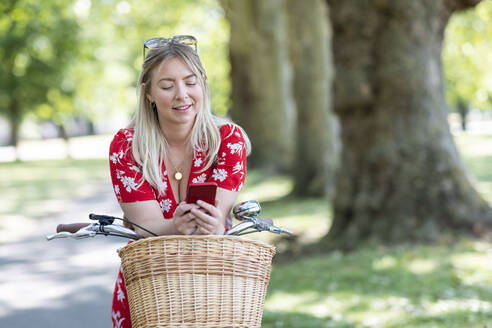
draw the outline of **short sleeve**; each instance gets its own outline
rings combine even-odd
[[[222,126],[220,129],[221,137],[221,144],[217,156],[217,160],[213,168],[208,180],[217,183],[218,187],[233,191],[240,191],[242,188],[244,183],[246,171],[246,149],[243,135],[240,129],[235,125],[231,123]]]
[[[144,180],[142,184],[143,177],[141,169],[135,162],[132,155],[131,146],[133,135],[133,129],[121,129],[115,136],[110,144],[109,155],[109,163],[110,171],[114,192],[119,202],[132,202],[150,200],[156,200],[154,192],[150,184]]]

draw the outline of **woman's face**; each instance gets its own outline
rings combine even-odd
[[[181,58],[174,57],[166,60],[160,65],[156,67],[152,73],[151,87],[150,91],[147,95],[148,100],[156,104],[160,122],[175,124],[193,124],[197,113],[201,110],[203,102],[203,91],[197,77]]]

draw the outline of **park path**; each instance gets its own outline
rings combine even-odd
[[[84,327],[101,328],[111,327],[110,308],[114,283],[119,264],[119,259],[116,250],[127,242],[121,238],[101,236],[84,240],[62,239],[46,242],[45,236],[54,232],[58,223],[83,222],[88,220],[88,213],[95,213],[122,216],[110,185],[96,186],[92,196],[67,203],[63,212],[38,221],[36,229],[28,235],[12,242],[0,244],[0,327],[19,328],[59,328],[63,327],[80,328]]]

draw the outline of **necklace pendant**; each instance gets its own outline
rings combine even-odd
[[[181,180],[183,176],[181,172],[177,171],[174,175],[174,178],[178,181],[180,181]]]

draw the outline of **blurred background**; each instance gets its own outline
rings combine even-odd
[[[0,327],[88,327],[107,327],[111,325],[110,303],[118,264],[116,249],[125,243],[117,239],[43,241],[58,223],[87,221],[88,213],[122,215],[113,193],[109,175],[107,153],[112,136],[130,121],[136,106],[136,83],[143,58],[143,41],[151,37],[190,34],[198,38],[198,51],[208,75],[214,114],[231,118],[245,128],[253,143],[253,153],[248,160],[248,175],[240,200],[256,199],[263,205],[262,215],[295,232],[291,239],[262,234],[251,237],[277,245],[278,253],[273,268],[263,319],[263,327],[492,327],[492,210],[492,16],[492,1],[392,1],[196,0],[124,1],[110,0],[5,0],[0,3],[0,288]]]

